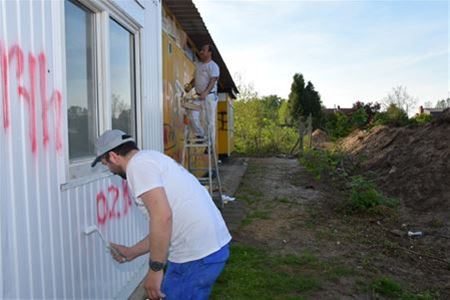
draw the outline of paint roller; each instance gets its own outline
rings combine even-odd
[[[95,232],[97,232],[104,244],[107,249],[115,255],[121,256],[122,257],[126,260],[127,260],[126,256],[121,253],[116,249],[111,246],[109,242],[105,239],[103,235],[96,225],[91,225],[84,230],[84,234],[86,235],[90,235]]]

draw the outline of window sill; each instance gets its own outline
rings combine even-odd
[[[87,175],[82,177],[70,179],[69,181],[60,185],[60,190],[62,191],[66,191],[80,186],[83,185],[106,178],[114,176],[110,171],[106,170],[102,170],[101,172],[95,173],[91,175]]]

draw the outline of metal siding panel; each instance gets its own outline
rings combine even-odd
[[[146,11],[146,15],[144,28],[142,38],[143,51],[146,55],[142,57],[143,89],[142,117],[143,133],[143,144],[144,148],[154,149],[162,152],[164,148],[163,141],[163,122],[162,115],[163,111],[162,104],[161,56],[161,6],[150,5]],[[156,73],[154,70],[158,70]]]
[[[91,282],[90,265],[94,263],[91,260],[90,252],[88,250],[88,245],[85,238],[81,232],[82,237],[80,242],[80,246],[82,246],[81,252],[84,258],[83,261],[82,273],[84,274],[84,279],[86,280],[85,285],[83,291],[84,292],[82,296],[84,299],[88,298],[91,291],[90,282]],[[87,215],[88,197],[87,198],[88,185],[83,185],[81,192],[81,199],[86,199],[82,206],[83,218],[84,222],[81,222],[80,226],[83,226],[79,229],[82,231],[87,227],[89,223]]]
[[[58,127],[54,106],[48,112],[49,144],[43,145],[44,124],[42,117],[46,111],[42,105],[39,81],[39,54],[44,52],[47,62],[45,91],[48,99],[56,88],[64,90],[63,75],[64,70],[61,45],[63,2],[47,1],[0,1],[0,41],[7,49],[16,44],[21,49],[24,59],[24,71],[20,80],[16,79],[16,60],[8,65],[11,125],[8,129],[0,128],[0,173],[2,180],[0,184],[1,204],[3,208],[0,213],[0,298],[110,298],[123,295],[134,289],[146,268],[146,255],[124,265],[115,264],[97,236],[84,236],[83,229],[98,222],[96,195],[101,190],[108,192],[108,187],[112,184],[120,189],[119,210],[123,211],[123,187],[119,177],[107,177],[61,192],[60,185],[65,179],[65,150],[57,152],[55,132]],[[145,23],[142,32],[142,56],[143,122],[142,127],[143,145],[162,151],[162,102],[159,41],[160,37],[160,6],[149,5],[145,11]],[[110,220],[102,229],[110,240],[129,245],[136,243],[148,233],[148,222],[133,204],[128,213],[120,218]],[[31,53],[36,61],[35,92],[35,110],[30,109],[27,101],[17,93],[17,85],[22,85],[30,91],[31,82],[29,60]],[[35,136],[31,134],[30,119],[34,115]],[[67,129],[62,125],[62,137],[67,136]],[[65,114],[62,114],[63,124],[67,124]],[[36,143],[37,149],[32,149],[32,142]],[[106,195],[110,203],[115,200]],[[2,110],[0,120],[4,121]]]
[[[41,23],[42,17],[42,2],[35,1],[30,3],[30,23],[29,27],[30,35],[30,43],[29,58],[33,60],[35,64],[34,76],[34,80],[30,76],[30,82],[34,81],[34,89],[30,83],[31,93],[35,93],[35,98],[36,134],[35,138],[37,143],[37,152],[34,163],[34,174],[32,182],[33,190],[36,196],[35,203],[36,209],[32,211],[36,214],[36,226],[37,236],[36,249],[33,253],[36,257],[32,259],[39,262],[37,272],[39,275],[35,283],[40,286],[37,293],[45,299],[50,291],[48,289],[50,278],[46,275],[51,273],[48,268],[52,265],[44,262],[44,253],[47,248],[46,246],[44,250],[44,240],[48,241],[47,231],[43,230],[44,224],[44,220],[48,220],[48,210],[46,209],[44,200],[46,197],[45,192],[41,187],[45,187],[46,177],[41,175],[41,170],[45,170],[43,165],[45,152],[45,148],[42,143],[43,131],[43,120],[37,116],[42,116],[43,113],[41,104],[43,100],[39,95],[40,76],[38,76],[39,72],[39,57],[40,49],[44,49],[44,44],[42,41],[43,33],[45,29],[44,23]],[[48,252],[45,257],[49,257]],[[31,70],[30,68],[30,74],[33,74]]]
[[[0,157],[1,162],[10,162],[0,168],[2,189],[1,187],[1,204],[3,209],[0,212],[0,223],[2,224],[0,233],[2,238],[0,240],[2,251],[1,249],[2,270],[0,277],[2,282],[0,296],[11,297],[18,294],[19,288],[19,275],[17,236],[15,233],[17,232],[15,218],[16,217],[14,197],[14,189],[12,179],[14,176],[14,170],[12,166],[12,141],[10,129],[1,126],[1,131],[0,136],[2,141],[0,147],[2,149],[3,157]],[[10,19],[7,15],[6,10],[10,11],[13,7],[14,3],[5,3],[4,0],[1,4],[1,20],[0,43],[3,43],[3,47],[7,52],[7,24]],[[2,115],[2,125],[4,124],[3,120],[6,116]]]
[[[50,162],[56,155],[55,147],[47,147],[44,151],[44,156],[42,160],[42,166],[40,169],[44,171],[44,176],[39,177],[43,179],[40,185],[42,188],[42,199],[45,206],[42,221],[43,219],[43,243],[49,246],[44,256],[45,260],[44,265],[47,282],[46,283],[46,290],[49,295],[56,295],[57,291],[55,261],[55,243],[54,239],[53,212],[54,202],[56,199],[54,190],[57,189],[57,185],[53,184],[53,189],[51,184],[57,178],[51,175]],[[42,29],[40,44],[39,49],[46,49],[45,45],[51,45],[51,34],[47,34],[47,32],[51,32],[51,18],[46,18],[51,12],[50,2],[46,1],[42,1],[40,4],[40,17]],[[46,55],[51,57],[50,49],[47,48]],[[53,115],[50,115],[49,122],[53,121]],[[48,66],[48,70],[52,70],[52,66]],[[56,168],[52,168],[54,171]]]
[[[68,291],[67,298],[75,298],[75,274],[74,270],[75,268],[73,248],[72,234],[74,229],[72,225],[73,214],[70,212],[73,211],[70,206],[73,202],[74,195],[77,190],[73,189],[68,192],[68,196],[66,200],[63,204],[64,213],[66,217],[64,219],[66,222],[65,227],[64,238],[65,246],[64,256],[66,261],[68,261],[68,269],[66,269],[67,275],[67,279],[69,283],[68,287]]]

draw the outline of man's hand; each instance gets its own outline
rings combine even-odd
[[[133,260],[136,256],[134,252],[132,247],[127,247],[122,245],[111,243],[110,244],[111,250],[111,254],[112,256],[117,262],[122,263]]]
[[[165,293],[164,295],[161,290],[161,286],[164,274],[163,270],[156,272],[149,270],[146,277],[144,284],[144,288],[146,289],[148,296],[150,300],[157,300],[161,299],[165,297]]]
[[[208,94],[209,93],[204,92],[200,94],[199,99],[201,100],[205,100]]]

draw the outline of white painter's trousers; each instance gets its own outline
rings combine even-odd
[[[203,113],[206,128],[207,128],[211,135],[211,140],[215,146],[216,123],[217,101],[218,103],[217,95],[214,93],[208,94],[205,100],[195,100],[193,103],[202,107],[201,111],[191,110],[190,113],[190,122],[192,130],[196,136],[205,136],[205,129],[202,125],[201,118]]]

